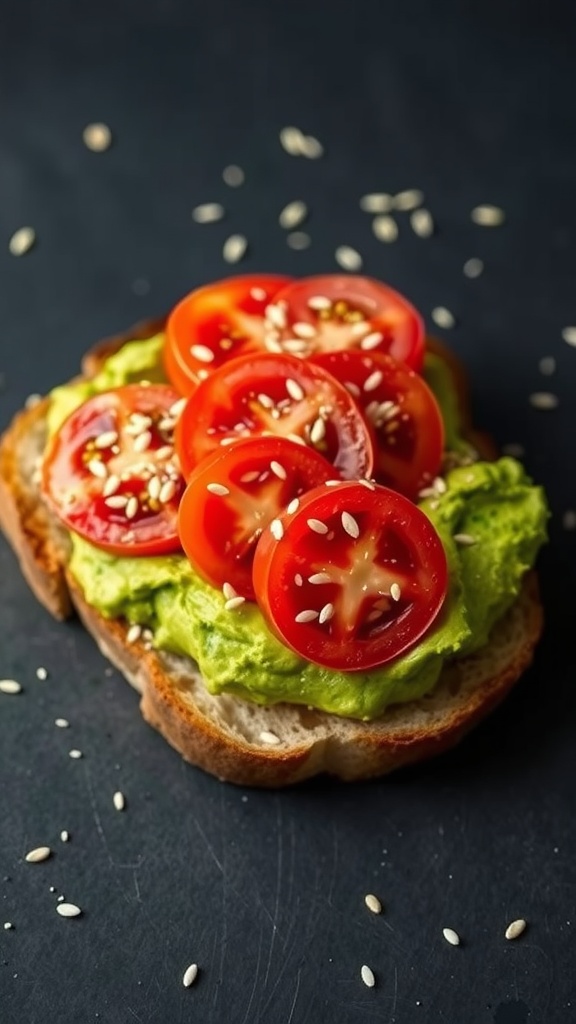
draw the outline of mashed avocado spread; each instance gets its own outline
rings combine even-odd
[[[306,662],[281,644],[268,630],[256,605],[248,602],[233,612],[225,611],[223,593],[200,580],[184,556],[115,558],[74,535],[71,568],[88,601],[106,616],[145,624],[154,631],[154,646],[193,658],[198,664],[208,690],[214,694],[228,692],[263,705],[284,701],[308,705],[347,717],[370,719],[381,715],[388,705],[416,699],[434,687],[446,658],[470,653],[486,643],[491,629],[518,595],[524,572],[531,567],[546,536],[547,507],[543,491],[533,485],[520,464],[509,457],[493,462],[477,461],[451,470],[446,477],[446,491],[422,501],[420,507],[429,517],[443,541],[450,569],[450,588],[442,613],[426,637],[406,654],[380,669],[353,673],[337,672]],[[129,343],[107,361],[99,375],[91,381],[59,387],[53,393],[48,428],[53,432],[70,412],[93,393],[134,380],[162,380],[161,359],[162,336]],[[425,376],[436,395],[444,414],[447,449],[462,456],[473,452],[460,436],[458,405],[448,370],[439,356],[427,354]],[[459,543],[453,538],[464,534],[475,543]]]

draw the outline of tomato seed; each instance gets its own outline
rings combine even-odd
[[[286,390],[291,398],[296,401],[301,401],[305,397],[305,393],[301,386],[293,378],[288,378],[285,383]]]
[[[307,519],[307,524],[312,531],[318,534],[326,534],[328,531],[328,527],[325,523],[318,519],[314,518]]]
[[[369,392],[376,389],[381,383],[383,379],[383,374],[381,370],[376,370],[368,376],[364,383],[363,388],[364,391]]]
[[[319,623],[322,624],[328,621],[333,617],[334,613],[334,607],[332,603],[328,603],[324,605],[319,614]]]
[[[284,535],[284,529],[282,523],[279,519],[273,519],[270,524],[270,530],[273,536],[277,541],[281,540]]]
[[[355,539],[358,538],[360,531],[359,526],[355,518],[348,512],[344,511],[341,516],[341,521],[343,528],[348,535]]]
[[[307,623],[313,621],[319,617],[319,612],[315,610],[311,609],[307,609],[298,613],[295,617],[295,622],[300,623]]]
[[[313,296],[309,298],[307,304],[309,308],[315,311],[330,309],[332,304],[330,299],[325,296],[317,295],[319,296]]]
[[[230,494],[229,488],[222,484],[218,483],[210,483],[206,485],[209,492],[218,496],[226,496]]]
[[[300,504],[299,498],[296,497],[291,500],[286,509],[287,513],[291,514],[295,513],[298,509]]]
[[[399,601],[401,597],[401,589],[398,583],[394,582],[390,587],[390,595],[395,602]]]
[[[313,325],[305,322],[297,322],[293,324],[291,329],[297,338],[310,339],[316,337],[317,332]]]
[[[190,352],[193,357],[204,363],[212,362],[214,359],[214,352],[207,346],[199,344],[196,344],[190,347]]]
[[[372,332],[365,336],[364,336],[360,342],[360,348],[365,351],[371,350],[377,347],[383,341],[383,335],[379,332]]]
[[[282,465],[275,460],[271,460],[270,467],[272,471],[279,479],[283,480],[287,480],[287,475],[286,471]]]

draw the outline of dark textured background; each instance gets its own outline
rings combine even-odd
[[[165,310],[192,285],[222,276],[221,241],[234,230],[247,233],[251,254],[241,268],[296,273],[331,271],[335,245],[352,244],[364,254],[366,271],[403,289],[426,312],[445,303],[460,321],[449,338],[472,372],[476,418],[502,441],[523,443],[529,468],[548,488],[552,508],[551,543],[540,559],[548,624],[534,667],[503,708],[454,754],[387,780],[351,787],[322,782],[284,793],[262,793],[225,786],[187,766],[139,719],[136,697],[106,665],[77,624],[57,625],[30,597],[7,545],[0,541],[1,676],[19,678],[25,690],[20,697],[0,697],[0,922],[13,921],[14,931],[0,930],[0,1023],[299,1024],[386,1022],[398,1024],[553,1024],[575,1020],[575,700],[573,644],[576,533],[563,529],[562,514],[576,505],[575,444],[576,351],[561,341],[561,327],[576,323],[574,20],[567,8],[486,3],[467,16],[456,3],[252,3],[125,0],[88,5],[37,2],[0,4],[0,314],[1,426],[32,392],[43,391],[76,372],[81,354],[98,337]],[[396,245],[377,244],[357,200],[364,191],[422,187],[440,229],[433,240],[417,240],[404,221]],[[293,197],[310,203],[312,247],[302,254],[289,251],[276,221],[279,209]],[[279,148],[278,130],[291,122],[320,137],[327,150],[321,161],[294,160]],[[84,149],[80,131],[92,119],[111,124],[115,146],[100,156]],[[506,209],[506,226],[492,231],[472,226],[468,212],[478,202],[496,202]],[[207,228],[192,225],[190,208],[206,199],[223,201],[227,221]],[[26,222],[36,227],[38,245],[20,261],[6,252],[10,234]],[[559,394],[559,409],[546,413],[531,409],[527,395],[542,388]],[[81,920],[61,920],[53,908],[59,892],[85,909]],[[219,175],[233,161],[247,170],[244,188],[228,190]],[[50,862],[36,866],[22,862],[27,849],[45,842],[56,850]],[[503,930],[518,915],[529,919],[529,930],[517,943],[505,943]],[[469,282],[460,268],[471,255],[485,259],[485,276]],[[386,915],[374,918],[362,905],[367,890],[381,895]],[[184,990],[181,972],[194,959],[202,966],[196,987]],[[363,962],[377,972],[378,988],[368,991],[358,977]],[[441,936],[445,924],[461,932],[463,945],[452,949]],[[555,376],[543,378],[537,364],[544,355],[557,358]],[[118,787],[127,794],[128,810],[118,815],[110,800]],[[70,718],[69,731],[54,728],[55,716]],[[81,762],[67,757],[73,745],[85,753]],[[68,846],[58,841],[61,828],[72,833]],[[40,664],[50,672],[45,682],[34,675]]]

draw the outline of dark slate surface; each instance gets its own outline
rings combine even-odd
[[[30,392],[42,391],[73,374],[88,344],[144,315],[161,313],[191,286],[222,276],[221,241],[234,230],[247,233],[251,252],[242,267],[303,274],[331,270],[335,245],[352,244],[364,254],[366,271],[403,289],[427,313],[438,303],[452,308],[460,323],[449,337],[472,371],[476,418],[503,442],[523,443],[529,468],[547,486],[552,507],[551,542],[541,561],[548,626],[533,669],[502,709],[455,753],[389,780],[349,787],[323,781],[286,793],[262,793],[225,786],[187,766],[139,719],[136,697],[107,666],[78,625],[56,625],[30,597],[6,543],[0,542],[1,676],[20,679],[25,693],[0,699],[0,923],[12,921],[14,930],[0,930],[0,1021],[4,1024],[68,1022],[286,1024],[341,1022],[552,1024],[575,1019],[574,674],[571,638],[576,578],[576,533],[562,528],[562,513],[576,506],[574,471],[576,352],[560,339],[562,326],[576,323],[573,60],[573,16],[518,4],[485,5],[465,16],[456,4],[297,4],[108,0],[92,5],[2,3],[0,174],[0,422],[4,425]],[[365,190],[422,187],[440,228],[434,240],[417,240],[403,221],[397,245],[376,243],[357,200]],[[282,204],[297,197],[310,203],[312,247],[302,254],[289,251],[275,220]],[[279,148],[278,130],[292,122],[322,139],[327,155],[318,162],[291,159]],[[82,146],[81,128],[92,119],[110,123],[116,144],[100,156]],[[506,208],[506,226],[493,232],[472,226],[468,211],[485,200]],[[215,227],[193,227],[190,208],[207,199],[224,201],[228,219]],[[7,255],[7,238],[24,222],[36,227],[38,245],[21,261]],[[560,396],[559,409],[545,414],[530,407],[528,394],[544,388]],[[230,161],[246,168],[246,186],[227,190],[219,175]],[[62,921],[53,909],[60,893],[85,910],[80,920]],[[24,864],[26,850],[48,842],[56,853],[45,865]],[[507,944],[503,928],[519,915],[531,922],[523,939]],[[485,276],[469,282],[460,268],[471,255],[486,260]],[[375,918],[362,905],[367,890],[380,894],[387,912]],[[184,990],[181,973],[192,960],[202,967],[196,987]],[[358,977],[363,962],[375,970],[378,987],[368,991]],[[460,931],[463,946],[453,949],[441,937],[446,924]],[[112,809],[112,793],[120,787],[128,797],[124,815]],[[556,358],[556,373],[546,379],[537,364],[543,356]],[[70,719],[69,731],[54,728],[57,715]],[[83,761],[69,760],[72,746],[84,751]]]

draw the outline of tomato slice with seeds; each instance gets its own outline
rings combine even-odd
[[[179,302],[167,318],[164,354],[165,369],[170,380],[183,395],[192,394],[200,380],[229,359],[250,352],[265,349],[265,310],[278,291],[290,283],[291,278],[278,275],[251,275],[230,278],[194,290]]]
[[[156,555],[180,550],[177,528],[177,512],[184,485],[174,447],[174,428],[184,402],[173,388],[166,385],[129,384],[91,397],[68,417],[49,443],[42,466],[42,490],[46,501],[65,526],[99,547],[117,555]]]
[[[231,608],[235,606],[237,597],[253,599],[252,562],[256,545],[264,527],[276,520],[275,530],[280,530],[277,517],[286,506],[294,509],[303,493],[334,476],[334,467],[316,451],[281,437],[268,436],[244,440],[214,452],[203,459],[190,478],[179,509],[179,531],[183,548],[194,567],[212,585],[223,588]]]
[[[420,490],[431,483],[440,471],[444,447],[444,427],[442,415],[434,394],[421,376],[389,356],[377,352],[340,351],[316,355],[312,360],[331,373],[350,391],[374,429],[375,443],[374,478],[384,485],[396,489],[415,501]]]
[[[448,573],[443,545],[431,522],[418,507],[396,491],[368,483],[348,481],[332,486],[320,486],[303,496],[296,511],[280,515],[281,533],[265,529],[256,549],[253,567],[254,588],[265,619],[281,641],[308,660],[329,668],[350,671],[368,669],[388,663],[413,647],[432,626],[441,609],[447,591]]]
[[[294,281],[276,295],[266,311],[266,340],[269,348],[307,357],[323,352],[347,349],[388,353],[418,372],[423,366],[425,334],[423,321],[418,312],[406,298],[385,284],[366,277],[338,274],[306,278]]]
[[[334,464],[337,474],[350,479],[370,475],[373,463],[373,448],[371,430],[356,403],[347,390],[330,374],[320,367],[291,356],[265,353],[231,359],[198,385],[196,392],[188,401],[178,424],[175,443],[186,478],[204,456],[216,449],[248,436],[276,434],[313,448]]]

